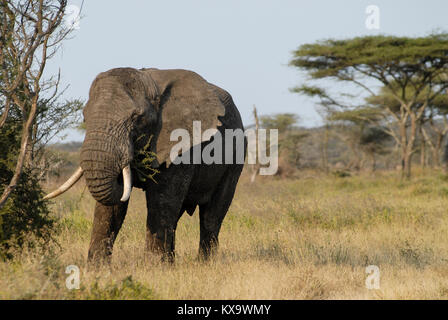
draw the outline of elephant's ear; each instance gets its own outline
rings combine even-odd
[[[151,76],[157,85],[160,93],[159,108],[159,126],[161,122],[160,131],[157,138],[156,147],[157,160],[159,164],[166,162],[167,168],[171,162],[170,154],[172,147],[179,143],[179,141],[170,141],[171,132],[176,129],[183,129],[187,130],[190,136],[190,146],[193,147],[193,121],[200,121],[201,126],[201,142],[211,139],[210,135],[203,140],[202,133],[208,129],[216,129],[222,124],[217,117],[225,115],[225,107],[219,97],[215,86],[210,84],[196,73],[184,70],[151,70]]]

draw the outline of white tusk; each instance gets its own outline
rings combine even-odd
[[[120,201],[124,202],[128,201],[129,198],[131,193],[132,187],[131,174],[131,170],[129,165],[124,168],[123,169],[123,194],[120,200]]]
[[[43,199],[51,199],[58,196],[66,191],[70,188],[80,179],[83,174],[83,170],[80,166],[73,175],[62,185],[56,190],[45,196]]]

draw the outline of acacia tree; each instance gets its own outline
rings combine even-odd
[[[443,94],[434,99],[430,105],[428,114],[424,122],[428,124],[429,130],[427,130],[425,126],[422,126],[421,131],[424,139],[426,143],[430,146],[432,153],[432,163],[436,168],[440,167],[440,158],[442,151],[443,144],[443,140],[448,132],[448,96],[445,94]]]
[[[300,120],[298,115],[291,113],[279,113],[279,114],[260,116],[261,123],[261,127],[265,129],[277,129],[279,134],[279,145],[280,157],[285,161],[284,164],[291,168],[297,168],[299,165],[301,154],[299,149],[301,141],[308,136],[308,133],[303,132],[296,126],[298,121]]]
[[[422,89],[416,97],[414,108],[418,109],[427,103],[425,110],[418,119],[417,128],[420,138],[421,143],[420,150],[423,160],[425,157],[425,146],[428,145],[431,147],[433,163],[437,168],[439,165],[439,159],[443,140],[448,130],[448,123],[447,119],[448,107],[448,97],[444,94],[435,94],[434,89],[427,87]],[[382,110],[387,110],[399,116],[401,111],[400,104],[393,96],[388,89],[383,87],[376,96],[367,97],[366,102]],[[400,127],[395,124],[397,123],[392,121],[388,123],[388,132],[396,141],[399,146],[400,143]],[[409,120],[406,124],[408,135],[412,134],[412,127]],[[409,98],[415,95],[413,88],[409,88],[406,92]],[[431,101],[427,101],[427,96],[436,95]],[[414,152],[418,149],[414,147]]]
[[[448,87],[448,83],[445,76],[448,70],[448,34],[435,34],[425,37],[414,38],[389,36],[367,36],[344,40],[327,40],[312,44],[306,44],[299,47],[294,53],[289,65],[307,73],[312,80],[328,80],[350,84],[350,96],[341,92],[334,93],[321,87],[304,85],[291,89],[295,92],[319,97],[322,104],[352,110],[363,106],[360,101],[370,95],[377,96],[377,87],[384,87],[399,105],[399,111],[395,112],[385,105],[384,111],[396,124],[398,128],[398,143],[402,165],[402,176],[409,178],[411,174],[411,158],[415,150],[415,143],[419,124],[429,104]],[[419,103],[418,98],[426,88],[430,89]],[[412,94],[407,93],[412,88]]]
[[[294,128],[299,119],[298,115],[290,113],[282,113],[278,114],[275,114],[271,116],[267,115],[260,117],[261,122],[261,126],[266,129],[278,129],[279,133],[282,134],[286,133]]]
[[[383,117],[380,109],[369,107],[352,110],[338,110],[328,109],[327,120],[333,123],[342,130],[342,138],[352,152],[353,158],[352,164],[358,171],[361,167],[361,154],[364,153],[371,161],[371,170],[376,171],[376,155],[384,153],[385,149],[384,144],[389,137],[385,129],[380,124]]]
[[[63,40],[67,38],[72,29],[63,22],[65,9],[67,4],[67,0],[0,0],[0,63],[1,67],[0,72],[0,130],[9,121],[17,121],[19,124],[15,133],[21,136],[12,177],[3,190],[0,200],[0,209],[4,206],[8,198],[19,182],[24,166],[33,162],[37,144],[48,141],[52,134],[75,120],[68,116],[80,109],[82,103],[78,100],[59,102],[60,96],[59,87],[60,73],[45,79],[43,76],[47,61],[55,55]]]

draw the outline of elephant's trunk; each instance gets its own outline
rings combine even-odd
[[[130,163],[132,159],[132,145],[130,141],[129,136],[122,131],[120,134],[111,134],[97,128],[91,130],[87,130],[86,135],[81,151],[81,165],[88,188],[94,199],[105,205],[114,205],[128,200],[132,186],[130,179]]]

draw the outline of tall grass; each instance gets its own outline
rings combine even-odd
[[[42,252],[37,249],[26,250],[11,261],[0,262],[0,298],[5,299],[389,299],[448,299],[448,181],[438,173],[419,172],[412,181],[400,181],[394,173],[340,178],[319,176],[293,180],[282,180],[270,177],[258,178],[255,184],[250,184],[246,175],[241,178],[235,198],[223,224],[220,235],[220,248],[216,257],[208,263],[198,262],[199,224],[197,211],[192,217],[184,214],[179,223],[176,236],[176,262],[173,266],[162,264],[153,257],[145,256],[144,249],[146,210],[144,192],[133,190],[127,217],[115,245],[111,267],[95,271],[87,269],[86,260],[93,217],[94,201],[81,183],[52,203],[52,212],[59,219],[60,231],[55,237],[58,243]],[[69,265],[77,265],[81,271],[81,286],[79,290],[67,290],[65,268]],[[380,268],[380,289],[370,290],[365,287],[366,269],[369,264]]]

